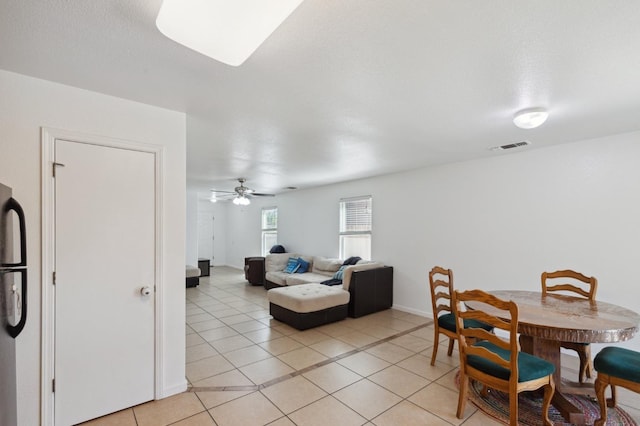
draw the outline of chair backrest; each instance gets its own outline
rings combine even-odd
[[[474,356],[484,358],[510,371],[510,382],[517,385],[518,375],[518,341],[517,337],[518,319],[518,308],[515,302],[503,300],[481,290],[468,290],[463,292],[454,291],[452,304],[454,313],[456,317],[459,340],[459,350],[462,364],[467,365],[467,356]],[[496,329],[505,330],[508,334],[507,340],[482,328],[465,328],[464,321],[471,319],[492,325]],[[496,354],[481,346],[473,346],[473,342],[486,341],[510,352],[510,359],[506,360]],[[482,309],[463,309],[463,304],[469,301],[482,302]]]
[[[544,297],[548,292],[571,292],[582,296],[592,301],[595,300],[597,288],[597,279],[594,277],[588,277],[572,270],[561,270],[553,272],[543,272],[541,276],[542,292]]]
[[[429,273],[429,279],[433,314],[435,320],[442,312],[447,313],[452,313],[451,302],[451,295],[453,291],[453,273],[451,269],[445,269],[436,265]]]

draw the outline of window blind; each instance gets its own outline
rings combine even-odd
[[[362,197],[343,199],[340,202],[340,233],[347,233],[351,234],[361,232],[370,233],[372,229],[372,196]]]
[[[270,230],[277,229],[277,220],[278,216],[277,207],[270,208],[262,208],[262,230]]]

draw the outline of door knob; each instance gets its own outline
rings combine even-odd
[[[150,295],[151,293],[151,288],[148,286],[143,286],[140,291],[141,295],[146,296]]]

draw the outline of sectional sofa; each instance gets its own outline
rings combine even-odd
[[[348,304],[345,309],[349,316],[355,318],[389,308],[393,305],[393,267],[387,266],[380,262],[360,260],[357,264],[348,266],[343,270],[342,285],[334,286],[329,290],[315,287],[324,293],[348,292]],[[294,253],[268,254],[265,260],[265,288],[272,289],[303,285],[312,283],[317,284],[331,279],[343,264],[343,260],[327,258],[319,256],[311,256]],[[301,258],[309,263],[308,272],[300,273],[288,273],[284,272],[290,258],[296,259]],[[304,292],[308,293],[312,287],[307,287]],[[335,318],[324,322],[336,321]],[[303,289],[296,289],[299,294]],[[313,314],[319,314],[315,310]]]

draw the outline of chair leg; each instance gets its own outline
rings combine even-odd
[[[510,407],[509,411],[510,421],[510,426],[518,426],[518,392],[509,392],[509,403]]]
[[[607,415],[607,402],[605,396],[605,392],[607,385],[607,383],[601,379],[600,375],[597,376],[594,385],[596,395],[600,409],[600,417],[594,421],[594,426],[602,426],[606,423]]]
[[[439,342],[439,332],[437,328],[435,328],[434,344],[433,347],[431,362],[431,366],[434,366],[435,364]]]
[[[460,370],[459,379],[460,383],[459,384],[459,398],[456,417],[462,419],[464,415],[465,406],[468,396],[469,377]]]
[[[450,337],[449,342],[447,354],[449,356],[451,356],[453,351],[455,340],[451,338]]]
[[[550,377],[550,383],[544,387],[544,393],[542,411],[543,420],[543,424],[547,426],[553,426],[554,423],[551,421],[548,415],[549,408],[555,391],[555,384],[552,377]]]
[[[614,408],[612,407],[616,407],[617,402],[616,401],[616,389],[615,385],[611,384],[611,398],[612,399],[608,400],[608,406]]]
[[[481,395],[483,398],[487,398],[489,396],[488,393],[489,388],[488,387],[485,383],[484,385],[483,383],[481,391]]]

